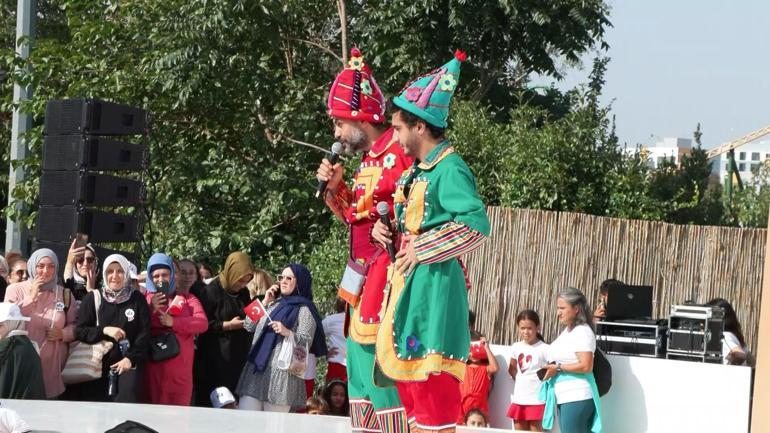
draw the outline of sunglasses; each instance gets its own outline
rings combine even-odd
[[[90,264],[90,263],[94,263],[96,259],[95,257],[80,257],[77,259],[77,263],[83,263],[84,261]]]
[[[280,282],[281,281],[285,279],[288,281],[290,281],[294,280],[294,278],[293,276],[277,275],[276,280]]]

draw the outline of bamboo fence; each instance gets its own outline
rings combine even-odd
[[[667,318],[671,306],[688,300],[704,303],[715,297],[725,298],[734,305],[749,347],[755,349],[758,329],[766,230],[708,226],[680,225],[656,222],[610,218],[573,213],[488,207],[488,213],[492,228],[491,238],[476,251],[464,258],[471,282],[469,297],[470,308],[477,312],[477,328],[494,344],[511,344],[517,340],[515,317],[521,309],[532,308],[540,314],[545,341],[553,341],[559,329],[556,313],[556,296],[560,288],[571,286],[582,289],[593,309],[598,298],[598,287],[604,279],[615,278],[628,284],[653,285],[653,313],[656,318]]]

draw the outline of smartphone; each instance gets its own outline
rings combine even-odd
[[[536,372],[536,374],[540,381],[543,381],[545,376],[547,372],[547,368],[543,367]],[[556,364],[554,362],[550,362],[548,365]]]
[[[76,233],[75,240],[75,247],[78,248],[85,247],[88,243],[89,238],[88,234],[80,233]]]
[[[168,296],[170,288],[170,283],[166,281],[162,281],[155,285],[155,286],[157,290],[157,293],[163,293],[163,294]]]

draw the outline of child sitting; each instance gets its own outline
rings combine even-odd
[[[464,421],[465,425],[469,427],[480,427],[484,428],[489,427],[485,413],[478,409],[472,409],[465,414]]]
[[[329,406],[328,413],[329,415],[342,416],[349,416],[349,401],[347,391],[347,385],[341,379],[335,379],[328,382],[324,390],[323,396]]]
[[[307,399],[306,404],[306,408],[305,413],[312,415],[327,415],[329,412],[329,407],[326,401],[322,397],[314,396]]]

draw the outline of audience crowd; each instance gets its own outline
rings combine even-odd
[[[218,275],[207,265],[157,252],[151,256],[143,273],[123,255],[111,254],[100,263],[93,245],[79,247],[73,241],[63,266],[51,249],[37,249],[26,259],[13,251],[0,258],[0,385],[0,398],[38,399],[190,405],[247,410],[292,412],[349,417],[350,413],[347,388],[345,318],[346,303],[339,298],[332,313],[322,318],[313,300],[313,280],[309,269],[300,263],[289,263],[274,279],[269,272],[255,268],[249,256],[241,252],[230,253]],[[593,371],[596,349],[595,322],[604,316],[608,293],[622,282],[609,279],[602,284],[596,309],[591,309],[582,291],[570,287],[559,292],[556,307],[563,331],[548,345],[540,334],[541,318],[535,310],[523,310],[515,317],[519,340],[513,346],[506,372],[516,381],[511,404],[507,413],[517,431],[541,431],[552,427],[556,413],[562,432],[589,432],[600,422],[601,406]],[[488,427],[489,410],[488,398],[500,367],[484,335],[476,331],[474,313],[468,315],[471,338],[458,423],[476,427]],[[750,364],[752,359],[734,310],[727,300],[716,298],[707,304],[725,309],[724,363],[740,365]],[[265,313],[255,318],[245,312],[257,302]],[[326,359],[326,372],[322,379],[318,377],[318,359]]]

